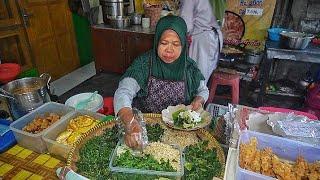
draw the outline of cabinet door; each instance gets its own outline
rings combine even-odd
[[[68,8],[67,1],[61,0],[26,0],[22,1],[18,1],[20,4],[21,10],[23,14],[25,26],[29,41],[31,45],[31,49],[34,55],[35,63],[40,73],[46,72],[50,74],[55,79],[56,79],[72,71],[78,67],[79,62],[72,23],[71,14]]]
[[[123,32],[117,31],[116,30],[102,29],[93,28],[92,30],[93,36],[93,48],[95,59],[96,70],[99,72],[104,71],[119,73],[123,73],[125,69],[124,70],[125,60],[125,52],[123,44]]]
[[[2,63],[16,63],[21,65],[23,71],[29,69],[33,66],[31,59],[31,54],[28,41],[25,33],[23,23],[19,17],[19,13],[17,3],[13,0],[0,0],[0,59]]]
[[[130,32],[126,32],[126,58],[125,69],[127,69],[131,64],[135,58],[153,48],[153,41],[154,35],[152,34],[134,33]]]
[[[18,9],[15,2],[12,0],[1,0],[0,3],[0,28],[6,28],[9,26],[21,25],[20,24],[20,20],[19,18]]]

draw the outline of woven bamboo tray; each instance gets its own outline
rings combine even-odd
[[[113,128],[116,124],[116,120],[112,120],[112,121],[101,123],[96,126],[92,129],[86,133],[82,135],[72,147],[69,153],[67,158],[67,162],[66,166],[70,168],[74,171],[77,172],[76,162],[79,160],[79,151],[82,146],[90,139],[93,137],[102,135],[104,131],[104,130]],[[196,133],[199,138],[199,139],[208,141],[208,147],[209,149],[216,148],[217,154],[218,159],[223,167],[220,174],[221,179],[224,175],[225,161],[225,156],[223,150],[215,138],[207,131],[203,129],[199,129],[199,130],[191,132],[189,133]],[[149,113],[147,114],[143,114],[145,120],[147,124],[160,124],[162,128],[167,129],[166,125],[163,124],[161,114],[155,114]]]

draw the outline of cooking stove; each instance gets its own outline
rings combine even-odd
[[[0,97],[0,119],[7,119],[12,121],[14,119],[12,119],[8,104],[6,98]]]

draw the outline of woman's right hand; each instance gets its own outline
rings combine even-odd
[[[141,148],[142,144],[142,129],[137,120],[135,119],[131,108],[123,108],[119,111],[118,115],[124,125],[125,131],[124,140],[127,146],[131,148],[136,149]]]

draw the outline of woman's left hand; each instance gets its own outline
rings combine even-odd
[[[204,101],[203,97],[199,96],[196,96],[193,101],[192,101],[190,105],[192,106],[192,110],[197,111],[195,110],[199,110],[198,109],[203,107]]]

